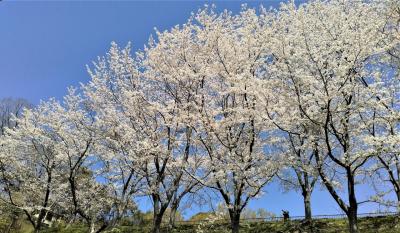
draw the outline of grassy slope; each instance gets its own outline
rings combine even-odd
[[[285,224],[282,222],[250,222],[241,224],[241,233],[300,233],[311,232],[309,228],[305,226],[299,221],[292,221]],[[359,223],[360,233],[400,233],[400,224],[399,217],[393,216],[386,217],[361,218]],[[347,232],[347,221],[343,219],[326,219],[324,220],[315,220],[313,226],[313,233],[343,233]],[[55,227],[43,230],[43,233],[84,233],[89,231],[85,226],[74,225],[66,229],[62,226]],[[145,233],[150,231],[150,226],[122,226],[106,232],[110,233]],[[211,233],[229,233],[229,224],[215,224],[212,226],[203,226],[204,232]],[[171,233],[195,233],[199,225],[190,224],[181,224]],[[21,229],[17,233],[28,233],[32,232],[32,228],[23,222]],[[162,231],[167,233],[167,230]]]
[[[299,221],[293,221],[285,224],[281,222],[269,222],[247,223],[241,224],[241,233],[283,233],[285,232],[290,233],[311,232],[310,228]],[[359,223],[360,233],[400,233],[400,224],[399,217],[391,216],[388,217],[361,218]],[[347,221],[343,219],[328,219],[324,220],[316,220],[313,225],[313,233],[343,233],[348,232],[347,227]],[[205,232],[216,233],[228,232],[229,226],[227,225],[217,227],[215,226],[207,228]],[[188,226],[184,228],[182,225],[181,228],[173,233],[194,233],[193,226]]]

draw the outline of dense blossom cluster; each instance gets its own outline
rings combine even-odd
[[[170,228],[174,225],[175,214],[185,197],[207,190],[212,190],[220,196],[230,217],[232,232],[238,232],[241,213],[252,199],[259,197],[267,184],[276,178],[282,181],[286,188],[300,190],[304,198],[306,219],[311,220],[310,198],[315,185],[320,182],[349,218],[350,232],[358,232],[356,187],[365,173],[372,175],[372,184],[388,180],[389,187],[383,188],[376,184],[377,195],[373,200],[388,204],[383,196],[389,191],[397,193],[396,208],[400,202],[400,109],[399,50],[400,10],[398,1],[316,1],[297,6],[293,3],[282,4],[280,10],[250,9],[244,7],[237,16],[227,11],[216,13],[214,7],[206,7],[196,13],[184,24],[163,32],[156,31],[156,39],[151,38],[145,49],[132,55],[130,45],[121,49],[114,42],[105,57],[101,57],[88,68],[91,80],[77,89],[71,87],[63,102],[49,100],[15,118],[1,137],[0,164],[0,198],[2,202],[22,211],[38,232],[48,212],[62,216],[68,222],[83,220],[89,224],[92,232],[99,232],[113,226],[124,216],[129,216],[135,208],[135,197],[149,196],[153,205],[153,232],[159,232],[164,213],[171,211]]]

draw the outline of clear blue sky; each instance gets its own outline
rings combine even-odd
[[[105,54],[109,48],[111,41],[116,41],[120,46],[124,46],[129,40],[133,43],[134,50],[141,49],[156,27],[160,30],[165,30],[177,24],[185,23],[191,12],[195,11],[207,2],[200,1],[186,2],[188,1],[134,2],[122,1],[116,2],[94,1],[44,1],[40,2],[16,1],[1,1],[0,6],[0,98],[9,97],[20,97],[25,98],[35,104],[50,97],[62,98],[68,86],[76,86],[81,82],[89,81],[85,66],[97,57]],[[282,209],[290,210],[291,215],[303,215],[303,204],[300,194],[292,192],[283,194],[275,182],[266,188],[266,194],[261,198],[250,203],[250,208],[264,208],[279,215]],[[325,214],[340,213],[339,208],[332,200],[327,192],[317,188],[312,200],[314,214]],[[237,1],[215,1],[218,10],[228,9],[234,12],[238,12],[243,2]],[[247,6],[258,7],[261,3],[266,7],[280,5],[278,0],[268,1],[250,1]],[[370,192],[369,187],[359,187],[360,201]],[[140,204],[140,209],[149,209],[151,205],[150,201],[143,200]],[[193,208],[185,213],[186,217],[200,210],[206,210],[206,208]],[[373,207],[367,205],[360,208],[360,212],[372,211]]]

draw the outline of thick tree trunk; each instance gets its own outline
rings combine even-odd
[[[311,191],[313,187],[310,186],[313,184],[310,184],[309,179],[308,173],[307,173],[303,171],[303,177],[302,194],[304,203],[305,219],[307,222],[311,222],[312,218],[311,207]],[[302,183],[300,179],[299,178],[299,182]]]
[[[357,213],[356,211],[352,211],[346,216],[348,216],[349,226],[349,232],[352,233],[358,233],[358,226]]]
[[[171,210],[169,218],[169,226],[168,226],[171,231],[175,226],[176,215],[178,207],[178,204],[172,204],[171,206]]]
[[[42,224],[42,222],[47,212],[44,208],[46,208],[47,207],[50,195],[50,185],[52,181],[52,173],[50,169],[48,172],[47,183],[47,187],[43,204],[43,209],[40,210],[36,223],[34,227],[35,229],[35,233],[40,231]]]
[[[234,233],[239,233],[240,221],[240,212],[238,211],[230,211],[229,214],[230,214],[231,226],[231,232]]]
[[[161,228],[162,219],[162,215],[158,214],[159,215],[155,215],[153,221],[153,226],[152,233],[160,233],[161,231],[160,227]]]
[[[312,221],[312,217],[311,202],[311,193],[307,192],[305,192],[304,194],[303,192],[304,207],[305,215],[305,219],[307,222],[311,222]]]
[[[308,225],[306,225],[311,233],[314,232],[312,220],[311,200],[311,192],[305,191],[307,192],[303,192],[304,209],[305,213],[305,223]]]
[[[42,226],[42,222],[44,218],[45,214],[45,211],[43,210],[41,210],[38,216],[35,226],[35,232],[40,232],[41,226]]]
[[[160,213],[159,215],[160,209],[160,202],[158,198],[154,195],[153,196],[153,200],[154,204],[153,209],[153,226],[152,233],[158,233],[160,232],[161,222]]]
[[[350,169],[351,168],[347,169],[348,186],[349,204],[348,213],[347,213],[349,224],[349,232],[352,233],[358,233],[358,223],[357,219],[358,205],[356,198],[355,191],[355,185],[354,176]]]
[[[358,204],[356,199],[355,190],[355,181],[354,172],[350,166],[340,165],[346,169],[346,176],[348,184],[347,183],[349,205],[346,204],[339,196],[334,187],[325,174],[320,166],[318,167],[318,171],[322,181],[329,192],[333,198],[337,203],[341,209],[345,212],[348,218],[349,224],[349,233],[358,233],[358,227],[357,214]],[[320,164],[320,159],[319,155],[318,150],[316,150],[315,157],[318,164]],[[325,134],[327,134],[327,126],[325,126]],[[332,155],[330,152],[330,158]],[[329,145],[329,143],[326,144]]]
[[[166,210],[168,206],[168,203],[162,204],[158,196],[157,195],[153,195],[153,204],[154,202],[153,211],[153,226],[152,233],[160,233],[161,231],[161,229],[162,219]]]
[[[400,212],[400,190],[396,190],[395,188],[395,191],[397,199],[397,206],[396,207],[398,212]]]

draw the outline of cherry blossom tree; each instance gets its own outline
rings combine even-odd
[[[286,137],[283,137],[282,146],[286,153],[282,153],[282,156],[286,162],[283,163],[287,169],[283,169],[277,176],[281,182],[285,191],[300,191],[303,198],[304,206],[305,220],[309,222],[312,220],[311,195],[319,179],[318,170],[317,172],[314,156],[315,151],[314,148],[308,148],[309,142],[309,135],[307,135],[307,129],[303,128],[304,132],[294,132],[288,133]]]
[[[377,193],[372,200],[389,207],[396,207],[399,211],[400,205],[400,167],[399,154],[400,150],[399,146],[400,142],[399,138],[400,120],[399,114],[400,100],[400,85],[399,80],[400,64],[399,49],[400,39],[399,35],[400,25],[400,13],[398,1],[392,2],[388,2],[384,9],[386,10],[383,18],[386,20],[386,27],[383,28],[382,32],[389,40],[387,53],[383,53],[371,60],[372,66],[371,71],[379,75],[379,82],[373,83],[365,81],[364,84],[366,88],[371,88],[372,85],[376,86],[376,90],[374,97],[376,103],[375,107],[371,110],[373,117],[368,121],[364,121],[365,125],[370,128],[369,132],[370,136],[366,138],[366,143],[371,145],[370,151],[375,154],[376,163],[370,169],[369,173],[373,178],[374,186],[377,190]],[[388,200],[385,195],[394,192],[397,199],[396,201]],[[390,188],[382,187],[389,183]]]
[[[71,215],[70,223],[73,223],[79,217],[84,219],[90,227],[91,232],[98,232],[102,231],[110,224],[110,220],[115,220],[115,218],[111,218],[109,212],[113,210],[110,206],[115,204],[111,202],[115,200],[111,193],[110,186],[96,182],[99,174],[96,164],[98,161],[97,157],[93,155],[95,143],[97,142],[98,134],[94,125],[95,119],[79,94],[77,94],[75,89],[70,88],[62,103],[55,101],[50,101],[47,105],[50,110],[47,113],[47,128],[52,134],[57,144],[56,150],[60,163],[59,171],[62,175],[63,181],[63,185],[68,185],[68,190],[65,194],[63,202],[66,211],[70,211]]]
[[[273,73],[269,73],[264,79],[265,83],[259,90],[259,95],[264,107],[262,113],[265,118],[270,121],[276,128],[277,143],[281,152],[281,157],[283,169],[277,175],[278,180],[282,183],[284,191],[299,190],[303,197],[304,205],[305,219],[311,221],[312,217],[311,208],[311,195],[319,178],[317,167],[315,160],[316,146],[321,135],[320,130],[311,123],[308,120],[299,107],[295,91],[291,87],[287,85],[287,80],[281,77],[275,78]]]
[[[0,100],[0,138],[4,133],[6,128],[12,128],[16,127],[16,122],[12,120],[14,116],[18,118],[21,117],[24,108],[31,108],[34,106],[27,101],[27,100],[20,98],[15,99],[11,98],[5,98]],[[16,225],[17,221],[21,214],[21,211],[9,205],[3,203],[2,208],[1,206],[0,210],[3,216],[7,216],[11,221],[6,232],[10,232],[12,228]]]
[[[25,109],[21,117],[12,119],[18,126],[12,129],[6,127],[5,134],[1,139],[1,149],[0,154],[1,172],[0,185],[2,190],[0,200],[23,211],[36,232],[39,232],[43,224],[42,222],[48,212],[56,212],[55,206],[65,190],[65,186],[60,184],[60,175],[59,171],[60,161],[57,151],[57,141],[52,131],[48,130],[48,112],[51,111],[50,107],[47,103],[43,103],[34,110]]]
[[[375,155],[374,159],[376,162],[369,170],[369,175],[375,179],[371,179],[375,183],[374,187],[377,188],[378,193],[372,200],[387,206],[400,208],[400,164],[399,157],[400,149],[399,124],[400,114],[399,110],[400,104],[400,85],[398,76],[398,72],[392,73],[394,69],[380,68],[378,69],[386,69],[386,71],[379,71],[382,75],[381,82],[376,84],[377,90],[375,93],[375,105],[372,111],[372,117],[369,121],[365,120],[364,123],[369,129],[369,135],[365,139],[365,143],[370,144],[369,152]],[[393,190],[397,199],[395,202],[385,199],[388,190],[390,194]],[[389,183],[391,188],[385,190],[381,190],[383,183]],[[380,63],[379,67],[388,67]],[[366,84],[368,87],[372,84]]]
[[[112,44],[110,51],[105,58],[101,58],[95,65],[95,69],[90,71],[92,78],[91,82],[84,86],[84,91],[96,114],[97,120],[105,140],[104,145],[114,152],[106,154],[106,166],[110,165],[110,161],[115,161],[125,168],[121,172],[129,172],[128,176],[120,172],[120,177],[132,177],[126,180],[125,184],[130,187],[136,186],[140,187],[138,195],[147,195],[153,200],[153,232],[159,232],[165,211],[171,205],[173,212],[177,209],[184,195],[193,191],[198,183],[185,173],[199,165],[195,157],[196,150],[192,142],[193,130],[182,119],[184,114],[178,112],[182,109],[175,100],[166,95],[163,81],[156,78],[150,68],[150,59],[144,63],[141,57],[150,55],[137,54],[134,59],[131,55],[129,46],[124,49],[119,49],[116,44]],[[155,47],[146,52],[151,53]],[[116,171],[114,168],[110,174]]]
[[[319,174],[323,183],[331,195],[340,207],[348,216],[350,232],[358,232],[357,221],[358,202],[356,196],[356,186],[360,171],[372,155],[366,150],[368,146],[363,143],[363,138],[368,134],[368,130],[362,122],[371,117],[372,110],[376,104],[376,99],[374,95],[378,89],[375,84],[379,82],[379,73],[368,73],[368,64],[375,55],[385,52],[389,47],[390,42],[380,31],[386,26],[382,16],[382,8],[379,2],[364,3],[351,1],[347,2],[337,1],[315,1],[297,7],[292,3],[282,5],[273,26],[275,32],[271,38],[271,52],[270,71],[275,82],[281,84],[274,90],[281,90],[288,96],[287,101],[279,103],[287,112],[298,111],[303,115],[307,122],[320,136],[315,142],[314,153]],[[334,170],[343,171],[343,180],[347,189],[347,197],[341,197],[338,188],[339,180],[330,179],[327,173],[328,167],[323,159],[325,155],[335,165]],[[365,83],[371,84],[366,88]],[[286,121],[291,121],[290,116]]]
[[[89,167],[89,156],[92,151],[92,147],[95,140],[94,131],[90,129],[93,120],[83,107],[82,102],[78,95],[74,95],[74,91],[72,88],[63,105],[54,100],[43,102],[34,110],[26,110],[21,117],[12,119],[14,129],[6,128],[6,133],[2,140],[2,183],[4,187],[3,200],[7,199],[9,204],[23,210],[37,232],[41,229],[43,220],[48,213],[62,215],[66,220],[70,217],[67,211],[71,210],[73,221],[78,213],[91,227],[91,232],[98,232],[104,229],[107,224],[103,224],[100,228],[95,230],[95,225],[100,221],[105,222],[105,212],[111,204],[107,205],[112,199],[107,186],[102,185],[95,181],[94,173]]]
[[[226,11],[220,14],[214,13],[212,7],[200,11],[187,23],[180,28],[176,27],[170,34],[162,34],[171,37],[175,35],[182,42],[168,44],[169,48],[176,44],[181,47],[177,51],[170,49],[166,56],[176,53],[178,57],[162,58],[171,71],[167,77],[176,85],[187,85],[186,90],[194,90],[190,96],[193,100],[189,106],[193,115],[198,119],[195,123],[196,138],[202,147],[201,152],[204,160],[201,172],[192,176],[203,185],[217,191],[220,195],[229,211],[232,232],[239,232],[240,214],[250,200],[260,195],[263,187],[271,180],[276,171],[276,165],[271,154],[267,153],[268,135],[268,126],[256,113],[258,109],[257,98],[254,92],[264,49],[261,38],[266,35],[262,26],[268,19],[266,14],[259,18],[253,9],[245,9],[238,15],[233,15]]]

